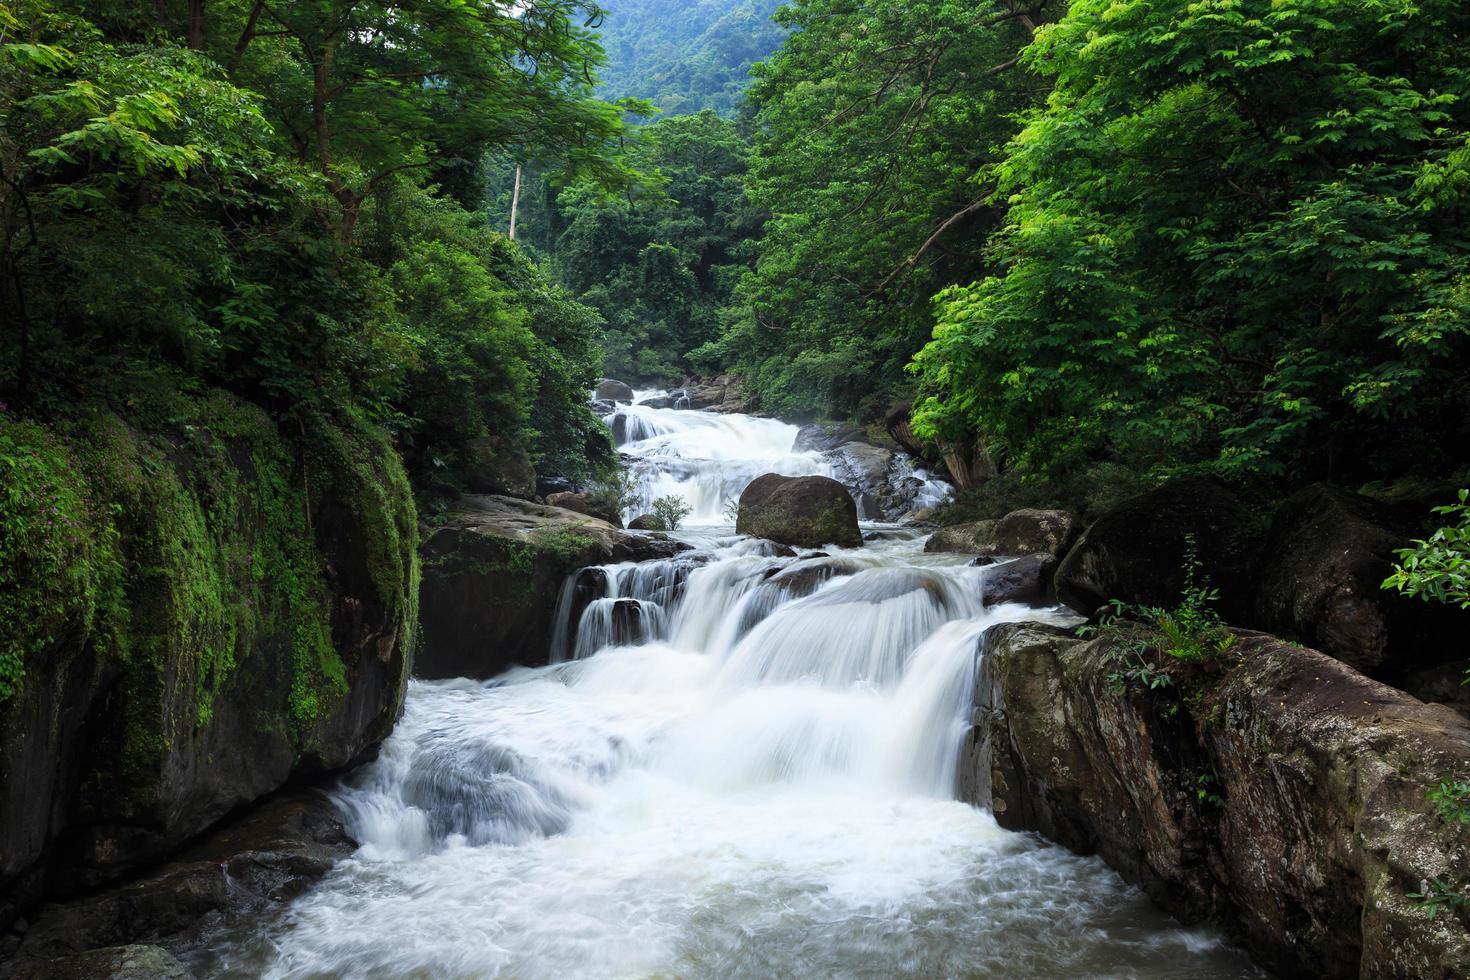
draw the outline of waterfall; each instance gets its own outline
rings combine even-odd
[[[1213,931],[1178,927],[1099,862],[999,828],[989,814],[954,799],[985,628],[1013,620],[1069,621],[1062,610],[981,604],[985,568],[969,567],[963,556],[926,554],[915,530],[893,527],[861,548],[785,556],[722,525],[721,504],[762,471],[819,471],[820,456],[792,451],[793,427],[769,420],[633,407],[627,412],[644,496],[680,491],[695,507],[696,524],[680,534],[694,549],[673,559],[585,568],[567,580],[558,605],[553,664],[488,681],[413,682],[403,717],[377,760],[345,778],[335,796],[361,849],[253,942],[223,952],[212,975],[290,977],[851,977],[1256,976],[1254,969]]]

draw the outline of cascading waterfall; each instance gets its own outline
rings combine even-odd
[[[991,817],[954,799],[984,629],[1009,620],[1061,621],[1065,613],[1017,606],[984,607],[979,598],[987,568],[968,567],[959,556],[924,554],[918,533],[897,528],[861,548],[791,557],[714,525],[681,533],[696,549],[666,561],[587,568],[568,581],[558,610],[557,663],[486,681],[414,682],[403,718],[377,760],[346,779],[336,796],[361,847],[262,936],[226,949],[200,970],[213,976],[328,977],[1257,977],[1246,959],[1211,931],[1176,926],[1099,862],[999,828]],[[781,463],[808,465],[783,432],[760,442],[781,423],[684,411],[709,457],[646,454],[649,493],[680,486],[710,523],[733,485]],[[756,434],[746,443],[719,441],[741,431]]]

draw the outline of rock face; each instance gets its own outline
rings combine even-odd
[[[173,860],[139,879],[78,901],[41,909],[20,938],[12,959],[0,966],[0,974],[17,977],[140,978],[192,976],[176,958],[210,947],[211,938],[222,930],[250,929],[297,897],[355,849],[331,801],[315,790],[297,790],[274,797],[212,833]]]
[[[1248,509],[1222,485],[1209,479],[1176,480],[1127,501],[1102,516],[1084,532],[1062,562],[1055,580],[1060,601],[1083,615],[1090,615],[1111,600],[1151,606],[1175,606],[1185,585],[1185,558],[1191,536],[1204,573],[1221,594],[1220,610],[1228,622],[1243,623],[1252,621],[1253,568],[1259,548],[1259,531]]]
[[[995,554],[995,541],[994,532],[998,522],[988,520],[946,526],[936,530],[926,541],[924,550],[931,553],[936,552],[970,554]]]
[[[346,768],[373,751],[398,718],[411,664],[417,616],[417,525],[407,480],[390,445],[367,427],[309,418],[305,433],[282,434],[264,413],[221,392],[185,403],[196,416],[178,430],[143,430],[114,415],[99,412],[46,451],[57,466],[53,486],[96,502],[86,514],[89,553],[69,559],[59,573],[86,575],[87,593],[59,620],[41,623],[45,648],[29,658],[13,696],[0,703],[0,927],[38,900],[93,888],[166,855],[228,814],[294,779]],[[38,563],[30,587],[68,595],[70,577],[51,582]],[[11,635],[28,624],[9,622]]]
[[[632,403],[635,397],[633,389],[626,383],[612,379],[601,379],[594,390],[594,399],[616,402]]]
[[[1044,554],[1059,558],[1070,549],[1081,530],[1080,522],[1070,514],[1062,510],[1022,509],[1007,514],[997,521],[993,533],[994,554],[1010,556]]]
[[[674,408],[705,410],[724,413],[747,413],[755,406],[744,397],[742,379],[728,375],[720,375],[712,378],[689,377],[684,379],[682,387],[670,392]]]
[[[548,506],[559,508],[594,517],[615,527],[621,527],[622,522],[619,515],[607,511],[597,499],[590,494],[579,492],[560,492],[548,495],[546,501]]]
[[[426,678],[470,677],[489,678],[516,664],[537,665],[547,661],[555,611],[563,584],[571,572],[588,565],[669,557],[688,546],[662,538],[622,531],[601,520],[573,511],[500,496],[473,496],[462,499],[443,524],[429,536],[422,547],[423,575],[420,596],[421,643],[414,675]]]
[[[1301,491],[1278,508],[1267,537],[1258,578],[1257,616],[1262,627],[1307,643],[1375,677],[1401,683],[1408,672],[1464,655],[1464,637],[1470,617],[1448,606],[1406,598],[1380,587],[1391,570],[1395,549],[1406,547],[1411,538],[1424,536],[1412,517],[1369,498],[1320,484]]]
[[[1039,607],[1054,604],[1053,578],[1058,564],[1057,559],[1049,554],[1033,554],[991,566],[985,574],[982,585],[982,601],[988,606],[1006,603],[1018,603]]]
[[[793,546],[813,548],[828,544],[858,548],[862,543],[855,505],[846,488],[835,480],[818,476],[789,477],[767,473],[750,483],[740,496],[736,531]]]
[[[1436,878],[1461,891],[1470,886],[1470,835],[1437,814],[1425,791],[1440,780],[1470,774],[1470,723],[1447,708],[1423,703],[1363,676],[1336,659],[1259,634],[1242,634],[1226,658],[1190,673],[1177,671],[1174,686],[1150,691],[1135,683],[1120,690],[1108,678],[1118,670],[1105,641],[1083,642],[1052,628],[1014,623],[989,630],[977,691],[977,710],[961,773],[965,795],[974,803],[992,806],[998,823],[1010,829],[1036,831],[1082,853],[1096,853],[1181,919],[1223,921],[1266,964],[1283,976],[1445,978],[1470,976],[1470,918],[1463,909],[1429,917],[1424,906],[1408,896]]]

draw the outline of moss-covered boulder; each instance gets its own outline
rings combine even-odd
[[[1470,977],[1470,906],[1453,907],[1453,896],[1470,895],[1470,837],[1461,821],[1465,804],[1436,794],[1442,782],[1470,782],[1470,722],[1443,706],[1426,705],[1327,656],[1262,634],[1240,634],[1226,656],[1190,669],[1157,653],[1119,652],[1107,638],[1088,642],[1053,628],[1013,623],[988,630],[976,697],[976,723],[962,763],[963,792],[975,804],[991,807],[1001,826],[1040,833],[1082,853],[1096,853],[1183,921],[1220,921],[1280,976],[1448,978]],[[1136,674],[1143,666],[1172,675],[1163,687]],[[1433,916],[1424,895],[1441,903]]]
[[[572,573],[586,566],[669,557],[688,547],[661,536],[622,531],[600,519],[574,511],[501,496],[469,496],[461,499],[446,519],[424,542],[421,599],[422,636],[414,674],[424,678],[489,678],[516,664],[532,666],[547,663],[558,603]]]
[[[996,520],[985,520],[945,526],[938,529],[926,540],[924,551],[932,553],[995,554],[995,534]]]
[[[148,402],[150,414],[124,416],[103,407],[79,412],[49,428],[0,414],[0,599],[0,677],[0,919],[7,919],[44,891],[93,885],[168,852],[230,812],[299,776],[341,769],[361,758],[388,734],[399,713],[410,667],[417,612],[417,527],[410,490],[395,452],[375,429],[349,418],[304,417],[283,432],[263,411],[221,391]]]
[[[736,528],[737,532],[796,547],[814,548],[829,544],[845,547],[859,547],[862,543],[855,503],[845,487],[837,481],[821,476],[788,477],[777,474],[765,474],[748,485],[740,496]]]

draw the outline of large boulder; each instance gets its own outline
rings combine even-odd
[[[516,664],[532,666],[547,663],[558,601],[569,574],[585,566],[669,557],[689,547],[662,537],[622,531],[602,520],[570,510],[499,496],[470,496],[462,499],[422,546],[423,574],[420,595],[420,649],[413,673],[422,678],[489,678]]]
[[[634,390],[626,383],[612,379],[600,379],[594,390],[594,399],[615,402],[632,403],[635,397]]]
[[[602,499],[595,495],[584,492],[559,492],[550,494],[546,498],[547,505],[594,517],[616,527],[622,527],[621,517],[607,507]]]
[[[194,980],[195,975],[166,950],[154,945],[134,944],[93,950],[61,956],[44,962],[24,965],[8,975],[9,980]]]
[[[1170,607],[1178,603],[1187,584],[1187,556],[1192,545],[1202,575],[1221,592],[1220,610],[1234,624],[1252,621],[1253,568],[1260,543],[1260,528],[1245,505],[1219,482],[1201,477],[1172,481],[1128,500],[1103,515],[1083,533],[1060,564],[1055,584],[1061,601],[1083,615],[1091,615],[1112,600],[1138,605]]]
[[[880,519],[890,516],[887,512],[891,507],[898,511],[891,516],[895,517],[911,508],[893,502],[898,492],[890,483],[896,455],[890,450],[863,442],[848,441],[825,453],[835,473],[844,485],[851,488],[856,498],[860,516],[866,519]]]
[[[962,762],[963,794],[1010,830],[1038,832],[1079,852],[1098,855],[1183,921],[1220,921],[1280,976],[1438,978],[1470,977],[1470,932],[1465,911],[1442,910],[1433,919],[1415,895],[1436,879],[1463,893],[1470,864],[1470,835],[1438,812],[1426,793],[1441,780],[1470,774],[1470,722],[1444,707],[1426,705],[1325,655],[1260,634],[1242,634],[1226,658],[1190,672],[1173,665],[1174,684],[1163,688],[1118,681],[1116,653],[1107,640],[1086,642],[1045,626],[1014,624],[988,630],[977,690],[975,725]]]
[[[1065,511],[1041,509],[1022,509],[1008,513],[997,521],[991,534],[994,555],[1017,556],[1043,554],[1059,558],[1068,551],[1081,531],[1081,526],[1075,517]]]
[[[945,526],[938,529],[926,540],[924,550],[931,553],[990,554],[997,553],[994,533],[997,521],[987,520]]]
[[[1407,547],[1411,538],[1424,536],[1415,511],[1405,511],[1329,485],[1314,485],[1294,495],[1277,510],[1264,546],[1258,577],[1257,615],[1263,628],[1304,642],[1380,679],[1401,683],[1407,672],[1465,656],[1465,636],[1470,630],[1470,614],[1442,604],[1429,604],[1381,587],[1391,570],[1396,549]]]
[[[64,562],[46,562],[45,523],[0,519],[0,553],[36,557],[20,563],[0,599],[8,638],[24,649],[24,674],[0,702],[0,927],[38,900],[89,889],[163,858],[229,814],[292,781],[346,768],[369,755],[392,728],[402,707],[416,634],[417,522],[407,479],[392,446],[369,426],[308,415],[286,435],[262,410],[217,392],[176,398],[170,423],[145,425],[100,410],[50,433],[0,415],[0,432],[25,452],[34,444],[59,511],[76,526]],[[12,615],[13,606],[38,610],[35,620]]]
[[[859,547],[862,543],[855,505],[846,488],[835,480],[819,476],[788,477],[777,474],[767,474],[758,478],[745,488],[740,497],[736,531],[793,546],[815,548],[828,543],[845,547]]]
[[[988,567],[982,581],[982,601],[988,606],[1006,603],[1018,603],[1038,607],[1051,605],[1054,601],[1053,580],[1058,561],[1052,554],[1039,553],[1028,555]]]

